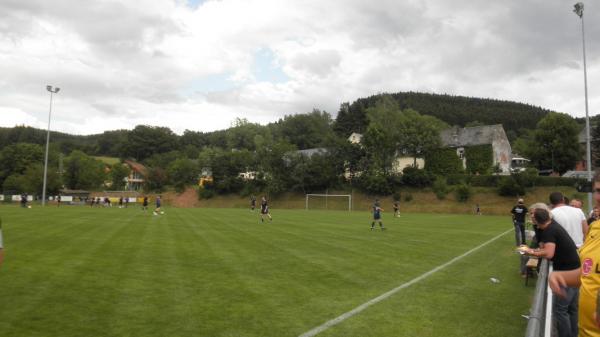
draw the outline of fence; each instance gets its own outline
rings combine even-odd
[[[548,287],[548,274],[552,271],[552,267],[548,260],[542,259],[539,269],[537,282],[531,309],[525,337],[550,337],[552,333],[552,294]]]

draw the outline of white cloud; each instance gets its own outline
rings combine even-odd
[[[47,117],[48,99],[45,84],[51,84],[63,88],[56,98],[53,125],[56,130],[85,134],[146,124],[169,126],[178,133],[186,129],[207,131],[227,127],[236,116],[263,123],[276,120],[286,114],[307,112],[315,107],[335,113],[340,103],[376,93],[407,90],[445,93],[516,100],[579,116],[584,115],[579,20],[564,1],[548,0],[487,2],[472,0],[445,1],[347,0],[343,1],[241,0],[205,1],[195,9],[178,0],[106,1],[79,2],[56,0],[51,3],[41,0],[5,0],[0,12],[0,125],[21,124],[43,126]],[[587,19],[590,111],[595,115],[600,103],[600,45],[592,43],[600,33],[600,21]],[[267,49],[277,71],[283,71],[288,80],[271,83],[256,77],[256,54]],[[599,17],[600,7],[591,3],[586,9],[586,18]],[[193,82],[209,88],[211,79],[219,80],[214,90],[193,91]]]

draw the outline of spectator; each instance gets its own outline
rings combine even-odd
[[[541,248],[537,249],[528,248],[524,251],[529,255],[546,258],[552,261],[554,270],[559,271],[569,271],[578,270],[581,266],[579,258],[575,244],[565,229],[552,219],[552,215],[545,204],[539,203],[530,206],[530,212],[533,222],[538,225],[541,232],[539,240]],[[578,329],[578,311],[579,289],[575,287],[566,287],[564,290],[564,297],[557,298],[554,302],[553,312],[556,322],[558,333],[558,337],[576,337]]]
[[[595,224],[589,227],[587,237],[579,252],[582,267],[577,270],[569,272],[552,272],[549,278],[549,284],[555,294],[562,297],[565,297],[564,287],[580,287],[579,312],[579,336],[583,337],[596,336],[600,336],[600,230],[600,226]],[[596,205],[593,211],[592,219],[599,219],[598,215],[600,211],[600,174],[596,174],[594,178],[594,198]]]
[[[591,228],[593,223],[598,220],[600,220],[600,206],[595,206],[592,211],[590,216],[587,221],[588,225],[588,233]]]
[[[523,199],[518,199],[517,204],[511,209],[513,223],[515,228],[515,239],[517,248],[522,244],[526,244],[525,227],[525,218],[528,210],[524,203]]]
[[[564,196],[559,192],[552,192],[549,197],[552,207],[552,213],[553,219],[565,229],[572,239],[577,247],[578,248],[582,246],[586,233],[587,235],[588,226],[586,218],[581,209],[569,206],[566,206]]]
[[[569,204],[572,207],[576,208],[581,209],[583,208],[583,204],[581,200],[577,199],[572,199]]]

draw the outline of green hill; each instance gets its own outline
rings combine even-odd
[[[464,126],[477,122],[484,124],[503,124],[508,136],[512,140],[522,133],[524,129],[534,129],[538,121],[551,111],[543,108],[527,104],[493,99],[423,93],[411,92],[401,92],[390,94],[399,104],[401,109],[411,108],[423,114],[434,116],[451,125]],[[346,103],[342,104],[336,119],[334,129],[340,135],[348,135],[354,132],[364,133],[367,125],[366,109],[373,106],[384,93],[363,98],[359,98],[352,103]]]

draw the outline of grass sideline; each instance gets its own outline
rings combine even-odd
[[[405,189],[401,191],[402,199],[400,203],[401,210],[410,213],[420,213],[461,214],[470,215],[474,213],[476,204],[479,204],[484,215],[510,215],[510,211],[516,203],[517,197],[505,197],[499,196],[495,188],[473,187],[470,199],[466,202],[457,202],[454,193],[449,193],[444,200],[439,200],[430,188],[420,189]],[[527,206],[537,202],[548,202],[548,197],[551,192],[559,191],[570,198],[578,198],[586,201],[586,195],[577,192],[574,188],[566,187],[537,187],[528,190],[524,198]],[[209,199],[200,200],[196,205],[202,207],[217,208],[221,207],[228,208],[247,208],[249,204],[249,198],[236,195],[220,195]],[[296,209],[305,209],[305,195],[296,193],[285,193],[269,199],[269,204],[275,208]],[[388,210],[392,210],[393,200],[391,196],[384,197],[368,195],[354,191],[352,204],[355,211],[369,211],[375,197],[379,198],[383,207]],[[337,210],[347,209],[347,199],[338,199],[330,198],[328,206],[332,210]],[[310,200],[315,208],[324,207],[324,199],[320,199],[321,205],[317,205],[318,200]],[[329,191],[330,194],[350,194],[350,191]],[[411,201],[406,201],[405,197],[409,194],[413,197]],[[174,198],[175,194],[170,194],[167,198]]]
[[[165,215],[156,217],[137,208],[94,209],[87,207],[57,207],[24,209],[11,206],[0,206],[5,242],[5,263],[0,269],[0,336],[297,336],[461,254],[510,228],[508,217],[419,214],[406,214],[397,220],[385,213],[386,232],[368,230],[370,221],[368,212],[273,210],[274,223],[259,223],[258,214],[242,209],[167,209]],[[508,234],[469,256],[319,335],[324,336],[510,336],[523,334],[527,322],[519,316],[528,312],[533,287],[525,288],[518,274],[518,258],[513,252],[513,237]],[[499,278],[501,283],[490,283],[490,277]]]

